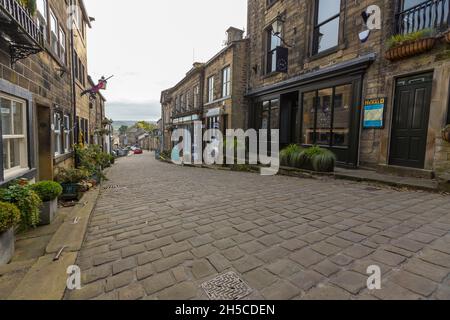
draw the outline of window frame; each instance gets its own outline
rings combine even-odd
[[[64,64],[67,64],[67,38],[65,30],[63,29],[61,25],[59,25],[59,37],[58,41],[59,51],[59,56]]]
[[[342,0],[340,0],[339,8],[339,12],[325,20],[320,23],[318,22],[319,16],[320,5],[320,1],[324,0],[314,0],[314,20],[312,30],[313,35],[312,36],[312,49],[311,56],[319,56],[335,50],[340,46],[341,40],[342,4]],[[322,51],[319,51],[319,41],[318,36],[320,28],[330,23],[337,19],[339,19],[338,23],[339,27],[337,39],[337,44],[334,46],[326,49]]]
[[[200,87],[199,85],[195,85],[193,91],[193,108],[195,109],[199,108],[200,94]]]
[[[276,73],[276,61],[277,57],[273,54],[277,51],[277,48],[282,46],[282,42],[281,38],[283,37],[284,29],[284,25],[279,24],[280,30],[279,29],[280,35],[275,37],[274,25],[280,22],[274,20],[270,25],[266,27],[264,31],[266,40],[265,53],[265,65],[264,72],[268,75]],[[272,48],[272,37],[276,38],[278,45]],[[274,63],[275,61],[275,69],[274,67]]]
[[[36,3],[36,20],[39,28],[42,33],[44,38],[44,42],[46,42],[48,38],[48,24],[49,16],[48,18],[49,10],[48,1],[46,0],[37,0]],[[44,12],[41,12],[39,9],[40,6],[37,4],[42,1],[43,7]]]
[[[214,96],[214,90],[215,82],[214,75],[207,78],[208,86],[208,95],[207,99],[208,103],[209,103],[213,102],[215,97]]]
[[[71,150],[71,140],[70,131],[71,133],[70,126],[70,115],[65,114],[64,116],[63,114],[63,149],[65,153],[69,153]]]
[[[53,127],[54,141],[57,142],[54,146],[54,156],[57,157],[64,154],[64,151],[62,137],[63,130],[62,129],[62,124],[61,113],[56,111],[53,114]]]
[[[51,7],[50,9],[49,7],[49,14],[50,24],[49,22],[50,28],[49,27],[50,35],[50,45],[52,52],[58,56],[59,57],[60,56],[59,49],[59,22],[56,15]],[[55,27],[55,30],[53,30],[53,27]],[[55,39],[52,38],[55,37]]]
[[[232,93],[232,81],[231,76],[232,78],[231,70],[231,66],[226,66],[226,67],[222,69],[222,98],[230,97]],[[227,77],[227,82],[225,78],[225,77]]]
[[[6,180],[10,179],[24,171],[30,170],[29,160],[28,139],[28,132],[29,134],[27,123],[28,114],[27,107],[27,101],[22,99],[17,98],[6,94],[0,93],[0,98],[10,101],[11,119],[11,129],[13,134],[4,135],[2,131],[2,144],[4,149],[6,142],[8,151],[6,156],[8,157],[8,165],[5,163],[3,163],[3,173]],[[22,104],[22,118],[23,134],[14,134],[14,117],[12,108],[13,102]],[[11,162],[10,141],[13,140],[19,140],[20,146],[20,151],[19,158],[20,166],[10,167],[12,160]],[[5,156],[3,149],[3,156]]]

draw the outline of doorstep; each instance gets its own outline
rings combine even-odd
[[[90,216],[93,210],[101,188],[97,187],[86,193],[78,204],[71,208],[60,208],[57,218],[51,225],[38,228],[17,236],[17,247],[15,255],[11,263],[0,268],[0,299],[19,300],[33,300],[37,299],[54,300],[62,300],[66,289],[67,268],[75,263],[85,237]],[[63,247],[65,247],[59,260],[52,261],[56,254]],[[77,217],[77,224],[73,223]]]
[[[362,169],[354,169],[336,168],[334,175],[336,179],[344,179],[362,182],[373,182],[400,188],[409,188],[419,190],[431,191],[436,192],[440,191],[439,182],[430,178],[408,176],[410,177],[397,175]]]

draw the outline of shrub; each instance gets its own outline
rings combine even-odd
[[[8,230],[13,227],[17,226],[20,222],[21,218],[21,214],[19,209],[13,204],[4,202],[0,202],[0,233],[4,232]]]
[[[35,227],[39,224],[40,218],[40,209],[42,202],[40,198],[32,189],[30,185],[23,185],[15,182],[7,188],[0,190],[0,201],[8,202],[17,206],[21,213],[21,229],[25,230],[31,227]]]
[[[421,39],[428,38],[434,35],[435,31],[434,29],[424,29],[418,31],[406,34],[400,34],[394,35],[387,40],[387,45],[389,49],[397,47],[406,43],[413,42]]]
[[[280,161],[281,165],[286,166],[292,166],[296,163],[296,159],[297,157],[303,150],[302,148],[295,144],[291,144],[280,152]]]
[[[52,181],[42,181],[31,186],[33,190],[37,193],[41,200],[44,202],[52,201],[56,199],[61,195],[63,190],[60,184]]]
[[[335,166],[336,162],[336,156],[330,151],[325,149],[321,149],[321,151],[314,154],[311,159],[311,163],[314,170],[318,172],[330,172],[334,171]]]
[[[56,177],[56,181],[57,181],[62,184],[73,184],[80,183],[85,180],[89,177],[89,172],[85,169],[62,169]]]
[[[280,152],[280,160],[282,165],[287,165],[291,167],[310,170],[314,170],[320,172],[329,172],[333,171],[336,163],[336,157],[331,151],[315,146],[305,149],[300,147],[296,145],[291,145]]]

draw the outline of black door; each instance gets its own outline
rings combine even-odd
[[[390,164],[395,165],[423,169],[424,167],[427,139],[428,126],[430,109],[433,74],[424,74],[411,77],[398,79],[396,85],[392,134],[390,160]]]

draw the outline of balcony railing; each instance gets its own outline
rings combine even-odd
[[[447,30],[450,25],[450,0],[429,0],[401,12],[396,15],[396,32],[399,34],[405,34],[426,29],[434,29],[439,32]]]
[[[31,39],[35,45],[42,46],[43,42],[43,35],[32,16],[29,13],[17,0],[0,0],[0,9],[3,13],[7,15],[9,19],[14,21],[17,25],[22,33],[26,33]]]

